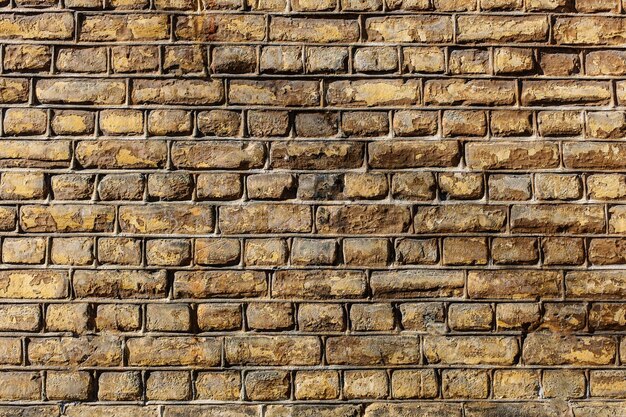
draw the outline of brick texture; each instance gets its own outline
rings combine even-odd
[[[626,415],[626,28],[626,0],[0,0],[0,417],[617,417]]]

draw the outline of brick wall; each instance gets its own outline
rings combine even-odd
[[[606,0],[247,0],[68,0],[3,0],[0,9],[0,118],[0,417],[610,417],[626,415],[626,367],[626,182],[626,1]]]

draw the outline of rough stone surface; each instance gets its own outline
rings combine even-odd
[[[0,417],[620,417],[626,408],[626,150],[626,0],[0,0]]]

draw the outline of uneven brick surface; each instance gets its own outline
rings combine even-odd
[[[626,417],[626,123],[626,0],[0,0],[0,417]]]

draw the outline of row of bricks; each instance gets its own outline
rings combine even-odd
[[[600,50],[594,49],[579,51],[563,49],[501,47],[497,48],[405,47],[380,46],[344,47],[287,46],[283,45],[257,46],[230,46],[168,45],[114,46],[109,48],[103,46],[79,47],[20,44],[3,46],[3,68],[5,73],[18,72],[86,73],[91,74],[130,74],[134,73],[171,74],[295,74],[398,73],[411,74],[415,73],[460,75],[465,74],[525,75],[568,76],[576,75],[597,76],[622,76],[626,74],[626,52],[621,50]],[[28,54],[28,61],[22,58]]]
[[[222,79],[136,79],[129,81],[124,79],[68,78],[47,78],[35,80],[33,90],[36,102],[43,104],[69,104],[116,105],[128,103],[137,104],[203,105],[210,106],[224,103],[225,99],[232,105],[294,107],[318,107],[324,103],[329,107],[407,107],[424,103],[429,106],[467,105],[472,106],[504,106],[585,105],[608,106],[615,102],[619,105],[626,103],[626,81],[605,81],[583,80],[549,80],[529,79],[521,81],[521,93],[518,95],[518,81],[506,79],[415,79],[392,79],[376,78],[320,82],[319,80],[267,79],[261,80],[233,79],[226,82]],[[26,78],[2,77],[0,81],[0,103],[26,103],[30,100],[31,82]]]
[[[224,0],[215,2],[188,0],[153,0],[112,0],[104,2],[100,0],[66,0],[61,4],[56,0],[16,0],[12,3],[8,0],[4,0],[0,5],[21,8],[40,8],[63,7],[78,9],[95,9],[140,10],[144,9],[200,11],[205,10],[234,10],[247,9],[255,11],[326,12],[346,11],[350,12],[387,11],[425,11],[448,12],[487,11],[565,12],[594,13],[602,12],[623,13],[625,7],[620,0],[502,0],[413,0],[409,1],[387,0],[372,0],[361,2],[350,0],[320,0],[316,1],[296,0],[264,0],[248,1]]]
[[[392,174],[376,173],[318,174],[263,173],[244,176],[235,173],[193,174],[186,172],[178,172],[140,174],[129,173],[100,175],[75,173],[71,174],[52,174],[5,171],[0,176],[0,199],[7,201],[43,200],[49,197],[57,200],[136,201],[182,201],[194,198],[198,200],[288,200],[296,198],[306,201],[317,200],[341,201],[350,200],[378,200],[386,198],[390,193],[392,198],[403,201],[457,200],[482,200],[487,192],[489,201],[525,201],[533,199],[542,201],[587,199],[597,201],[609,201],[622,200],[626,197],[626,174],[593,174],[583,175],[571,173],[499,174],[485,174],[464,171],[428,172],[404,172]]]
[[[625,168],[626,143],[593,141],[536,141],[420,140],[410,139],[362,141],[302,141],[298,140],[264,141],[233,141],[219,140],[197,141],[174,141],[171,145],[165,140],[100,139],[74,142],[67,140],[5,140],[0,151],[0,167],[67,168],[76,160],[76,168],[105,170],[160,169],[168,167],[185,170],[260,170],[266,168],[281,170],[308,171],[354,170],[364,168],[387,170],[414,168],[461,168],[462,161],[471,171],[503,170],[512,171],[525,170],[566,170],[621,171]],[[419,182],[419,172],[404,173],[407,177],[402,181]],[[205,176],[206,181],[215,180],[216,176]],[[407,189],[406,194],[411,199],[411,192]]]
[[[218,231],[225,235],[253,234],[316,233],[322,235],[370,235],[483,233],[503,233],[507,231],[522,234],[624,234],[625,226],[626,206],[618,205],[607,207],[601,204],[515,204],[511,206],[475,204],[449,204],[438,206],[418,206],[379,204],[322,205],[316,206],[288,203],[280,204],[258,203],[242,205],[224,205],[217,208],[209,204],[171,203],[156,203],[145,205],[134,205],[76,204],[24,205],[19,208],[8,206],[0,207],[0,231],[15,231],[19,221],[20,230],[29,233],[110,233],[118,229],[123,234],[152,235],[172,234],[187,235],[208,235]]]
[[[11,40],[75,40],[88,42],[161,41],[173,39],[183,41],[206,42],[258,42],[265,41],[315,43],[345,43],[368,42],[445,44],[460,43],[484,43],[488,44],[529,43],[567,45],[620,45],[626,40],[621,32],[624,22],[623,17],[591,16],[510,15],[488,14],[431,15],[423,14],[365,17],[361,28],[361,21],[354,16],[324,19],[310,19],[306,17],[268,16],[261,13],[176,15],[161,13],[94,14],[90,13],[41,13],[34,15],[25,13],[15,14],[1,13],[0,24],[6,28],[0,39]],[[367,6],[370,2],[358,2],[354,4]],[[594,25],[598,30],[589,31]],[[32,24],[37,20],[41,25]],[[123,27],[128,30],[117,30]]]
[[[547,332],[531,332],[524,337],[496,335],[484,335],[480,337],[464,335],[419,335],[404,333],[393,335],[359,335],[318,337],[310,335],[273,335],[248,333],[224,337],[170,336],[121,337],[109,335],[81,337],[29,337],[26,341],[25,360],[22,356],[23,339],[17,338],[0,338],[3,350],[2,363],[15,366],[24,363],[36,368],[64,367],[85,368],[109,368],[122,366],[148,368],[167,366],[201,368],[222,368],[226,366],[293,366],[304,367],[323,366],[351,367],[384,366],[389,368],[416,365],[507,366],[518,364],[547,367],[570,365],[578,367],[601,367],[618,365],[626,359],[626,339],[611,335],[566,335]]]
[[[107,136],[185,136],[246,137],[324,137],[333,139],[343,137],[384,137],[391,134],[396,137],[513,137],[528,137],[537,135],[547,137],[580,137],[602,139],[620,139],[626,137],[626,112],[617,110],[585,112],[570,110],[553,111],[509,110],[452,110],[434,111],[420,110],[317,112],[293,112],[277,110],[249,110],[244,112],[221,109],[195,112],[184,110],[165,110],[111,109],[95,112],[84,110],[70,110],[34,108],[10,108],[3,111],[2,131],[5,136],[84,136],[88,135]]]
[[[91,373],[86,371],[0,372],[0,401],[179,401],[192,400],[231,401],[306,401],[406,399],[519,399],[528,400],[544,398],[576,399],[585,398],[616,398],[625,394],[626,386],[623,381],[626,375],[624,370],[592,370],[587,373],[580,370],[527,370],[499,369],[494,371],[469,369],[407,369],[390,371],[380,370],[322,370],[318,371],[302,370],[297,371],[273,370],[249,371],[242,375],[239,371],[207,372],[163,371],[140,372],[136,371]]]
[[[6,237],[1,240],[2,263],[32,265],[43,264],[89,266],[96,260],[98,265],[151,266],[180,266],[195,265],[215,266],[276,267],[314,265],[337,265],[369,267],[382,267],[388,265],[436,265],[453,266],[486,265],[490,263],[497,265],[583,265],[588,257],[590,265],[626,265],[626,238],[601,238],[585,240],[581,238],[563,237],[547,237],[540,239],[532,237],[497,237],[490,239],[482,237],[449,237],[442,239],[419,239],[401,238],[395,239],[379,238],[312,239],[304,238],[283,239],[275,238],[238,240],[225,238],[183,239],[151,239],[144,242],[139,239],[120,237],[95,238],[85,237],[60,238],[30,237]]]
[[[0,298],[13,299],[66,300],[69,294],[78,299],[158,299],[173,298],[181,300],[245,298],[271,298],[276,300],[379,299],[416,299],[439,298],[483,300],[559,300],[615,300],[623,297],[626,290],[626,279],[620,271],[615,269],[577,270],[569,271],[525,269],[488,269],[464,271],[457,269],[400,269],[371,271],[368,275],[365,271],[334,269],[304,269],[281,270],[271,273],[255,270],[192,270],[176,271],[154,270],[116,270],[110,269],[65,271],[57,269],[2,269],[0,273],[0,280],[4,285],[0,290]]]
[[[529,413],[553,417],[571,414],[577,417],[596,417],[603,414],[616,415],[624,410],[626,403],[622,401],[522,401],[508,402],[464,401],[453,401],[436,402],[414,401],[401,403],[397,402],[374,402],[365,405],[349,404],[316,404],[244,405],[187,404],[183,405],[113,405],[69,404],[62,406],[63,410],[57,405],[24,405],[0,407],[0,411],[9,417],[18,413],[27,413],[41,417],[162,417],[203,417],[222,414],[226,414],[237,417],[301,417],[315,415],[327,417],[398,417],[404,415],[415,415],[422,414],[426,416],[443,415],[453,417],[489,417],[497,413]],[[566,379],[561,389],[567,389]]]
[[[626,305],[622,303],[529,303],[525,302],[465,303],[422,302],[418,303],[307,303],[269,302],[233,303],[150,303],[144,306],[137,304],[92,304],[81,302],[68,303],[52,303],[45,306],[34,304],[0,304],[0,332],[38,333],[42,332],[67,332],[75,334],[91,334],[97,332],[182,332],[191,333],[244,331],[292,331],[321,333],[414,331],[441,334],[452,332],[529,332],[540,330],[559,332],[593,332],[622,331],[626,329]]]

